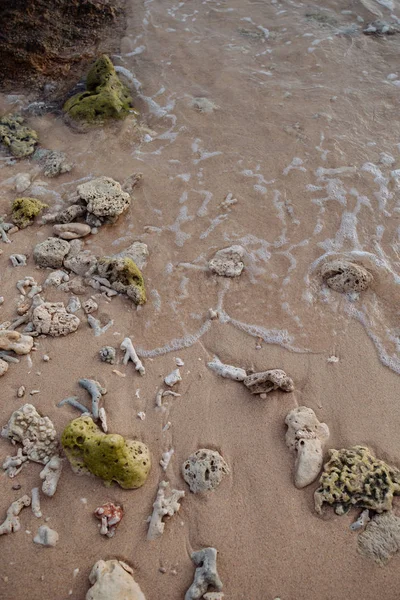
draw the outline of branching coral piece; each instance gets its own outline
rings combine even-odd
[[[18,516],[23,508],[29,506],[31,502],[29,495],[24,495],[19,499],[12,503],[7,511],[7,516],[4,522],[0,526],[0,535],[4,535],[12,533],[18,531],[20,528],[20,522]]]
[[[165,523],[162,521],[163,517],[167,516],[171,517],[180,510],[180,501],[185,495],[186,492],[172,489],[169,497],[166,497],[165,492],[169,482],[162,481],[159,486],[157,493],[156,499],[153,505],[153,512],[149,522],[149,527],[147,536],[147,540],[154,540],[161,536],[165,527]]]
[[[114,536],[116,532],[116,528],[123,518],[124,512],[122,507],[118,505],[113,504],[111,501],[95,509],[94,515],[101,520],[102,524],[100,530],[100,534],[106,536],[110,538]]]
[[[85,378],[78,381],[79,385],[84,389],[91,395],[92,401],[92,413],[94,420],[98,420],[99,416],[99,404],[102,396],[106,394],[107,390],[100,385],[100,383],[94,380]]]
[[[221,591],[223,585],[219,577],[216,564],[217,554],[217,549],[210,547],[194,552],[191,556],[192,560],[197,567],[195,573],[193,582],[185,595],[185,600],[198,600],[202,598],[207,591],[209,587],[213,587],[217,592]]]
[[[324,470],[320,479],[320,485],[314,495],[316,513],[321,514],[324,502],[334,506],[336,514],[342,514],[353,506],[362,507],[372,509],[379,513],[391,510],[393,495],[400,495],[400,470],[388,465],[383,461],[374,457],[368,448],[361,446],[355,446],[349,449],[329,450],[330,458],[329,462],[324,465]]]
[[[134,364],[136,369],[141,375],[145,375],[145,369],[137,354],[130,338],[128,337],[123,340],[120,346],[121,350],[125,350],[125,355],[123,359],[123,364],[126,365],[130,359]]]
[[[292,392],[294,389],[294,384],[292,379],[286,375],[284,371],[280,369],[274,369],[252,374],[243,379],[245,386],[250,390],[252,394],[257,394],[268,393],[271,391],[279,389],[286,392]]]

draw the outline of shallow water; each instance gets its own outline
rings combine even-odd
[[[301,377],[313,378],[312,360],[326,359],[356,339],[377,379],[386,377],[386,368],[400,375],[400,341],[398,288],[400,280],[400,231],[399,227],[400,145],[397,114],[400,89],[399,40],[396,36],[376,38],[362,35],[362,26],[376,18],[360,2],[327,2],[321,7],[298,2],[231,0],[211,1],[131,0],[128,26],[119,55],[112,58],[121,77],[134,89],[135,106],[140,112],[140,131],[132,120],[81,135],[68,128],[59,116],[49,115],[29,119],[45,147],[64,150],[76,165],[71,174],[35,183],[29,192],[55,207],[84,179],[104,174],[122,181],[135,172],[143,172],[143,182],[134,191],[133,209],[113,227],[105,227],[86,243],[97,254],[118,252],[137,239],[149,244],[150,260],[144,272],[149,302],[137,311],[127,300],[115,299],[105,309],[116,321],[115,328],[86,351],[87,370],[97,373],[96,348],[130,334],[141,357],[153,360],[153,377],[172,371],[174,354],[189,353],[192,391],[196,389],[205,406],[175,416],[186,433],[161,442],[158,423],[136,423],[134,410],[129,429],[162,446],[182,441],[181,455],[191,451],[189,429],[199,443],[223,446],[223,441],[241,434],[233,414],[225,431],[223,409],[214,433],[208,419],[218,421],[218,411],[210,399],[223,386],[198,365],[216,353],[228,362],[247,367],[255,360],[261,368],[269,360],[306,366]],[[339,535],[334,527],[306,516],[309,538],[294,516],[297,509],[304,511],[304,497],[285,480],[275,485],[286,495],[283,533],[272,524],[265,497],[257,511],[257,475],[246,457],[236,455],[228,443],[223,450],[249,474],[231,481],[235,519],[267,519],[265,535],[285,542],[269,545],[269,553],[278,545],[275,557],[265,556],[256,528],[245,522],[238,528],[210,505],[202,516],[192,497],[185,506],[182,533],[178,533],[180,518],[171,521],[155,554],[178,570],[179,576],[161,575],[135,555],[126,556],[139,569],[138,578],[148,598],[180,599],[193,571],[184,548],[214,543],[222,554],[221,578],[226,582],[226,598],[339,599],[378,598],[382,574],[367,585],[364,569],[369,569],[352,548],[352,566],[359,583],[347,572],[337,594],[327,580],[333,571],[311,554],[320,572],[310,590],[307,578],[312,576],[299,557],[307,544],[324,544],[325,553],[333,552],[324,535]],[[130,534],[117,531],[122,544],[85,537],[85,543],[97,545],[86,557],[80,541],[78,553],[82,574],[72,585],[72,560],[67,560],[71,572],[53,575],[46,593],[38,582],[31,598],[83,598],[88,568],[104,553],[126,555]],[[364,265],[375,275],[372,287],[359,295],[342,296],[321,284],[318,268],[326,259],[344,256]],[[238,243],[246,249],[244,274],[231,282],[210,275],[204,267],[216,249]],[[13,196],[13,177],[20,172],[35,172],[34,163],[10,161],[0,157],[1,207],[5,213]],[[2,321],[13,316],[14,283],[23,273],[46,278],[34,270],[32,261],[17,273],[7,266],[2,277]],[[42,226],[13,237],[12,252],[28,251],[51,230]],[[62,380],[60,395],[69,395],[80,370],[79,359],[71,354],[70,374]],[[30,102],[26,96],[1,97],[1,109],[17,109]],[[62,358],[66,349],[74,353],[74,340],[43,341]],[[109,389],[121,388],[121,406],[131,392],[125,380],[109,375]],[[229,564],[235,543],[251,550],[240,566]],[[149,377],[141,386],[149,408],[158,385]],[[14,570],[9,568],[14,591],[1,598],[23,598]],[[388,21],[400,15],[396,2],[390,10],[381,4],[376,6]],[[339,419],[334,437],[338,443],[357,443],[359,439],[346,439]],[[48,550],[59,570],[63,559],[61,543],[56,551]],[[208,113],[194,108],[194,98],[208,98]],[[276,464],[292,464],[283,443]],[[144,520],[151,506],[152,489],[142,502]],[[78,333],[82,344],[93,344],[90,330]],[[219,309],[218,321],[207,320],[208,308]],[[305,386],[303,403],[321,402],[316,393],[308,399]],[[140,541],[137,547],[150,562],[150,550]],[[202,532],[215,529],[221,534],[210,541]],[[344,540],[334,539],[335,552],[343,551]],[[110,416],[123,428],[123,421],[111,407]],[[238,202],[222,205],[229,192]],[[248,434],[258,423],[252,421],[243,426]],[[11,250],[2,244],[4,265]],[[79,484],[93,490],[95,483],[78,480]],[[164,542],[174,558],[165,559]],[[5,546],[15,544],[13,536],[3,540]],[[287,357],[282,348],[302,357]],[[6,421],[11,407],[1,408]],[[360,434],[365,439],[372,434],[368,428]],[[58,389],[54,382],[48,384],[52,394]],[[274,441],[282,434],[280,421]],[[383,438],[370,441],[382,447]],[[256,449],[264,448],[262,435]],[[386,599],[395,598],[390,587]],[[178,459],[173,472],[179,477]],[[135,410],[145,409],[135,401]]]

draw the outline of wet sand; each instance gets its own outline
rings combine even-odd
[[[65,396],[80,395],[77,379],[92,376],[109,389],[104,399],[110,430],[147,443],[154,462],[148,482],[139,490],[106,489],[98,479],[75,476],[66,463],[55,498],[42,498],[42,512],[61,537],[56,548],[38,548],[32,540],[41,522],[26,508],[21,514],[22,531],[2,538],[0,599],[23,600],[29,588],[30,600],[83,599],[88,588],[88,573],[97,560],[117,557],[130,563],[147,600],[183,598],[194,576],[190,552],[209,545],[218,548],[218,568],[227,599],[300,600],[396,600],[400,584],[397,556],[384,569],[357,555],[357,535],[348,528],[359,512],[339,517],[329,509],[322,520],[314,511],[313,496],[317,483],[298,491],[293,484],[293,457],[285,445],[285,416],[296,404],[309,406],[330,429],[329,448],[366,444],[389,463],[400,466],[398,380],[399,373],[397,275],[399,271],[398,182],[391,172],[400,167],[398,127],[398,85],[387,76],[397,72],[400,37],[364,37],[359,28],[376,18],[359,3],[326,2],[322,13],[337,21],[329,26],[309,14],[321,14],[321,7],[291,2],[132,1],[126,37],[121,41],[121,56],[111,57],[134,90],[142,126],[140,134],[130,120],[82,135],[71,130],[56,116],[31,117],[28,122],[37,130],[43,147],[62,150],[77,164],[72,172],[26,191],[52,205],[74,191],[80,178],[107,175],[121,182],[134,172],[143,172],[143,181],[133,192],[135,200],[116,226],[104,227],[84,244],[99,256],[120,251],[137,239],[148,244],[150,255],[144,274],[149,302],[139,309],[123,297],[100,301],[99,312],[114,319],[114,326],[96,338],[83,315],[79,331],[62,339],[41,338],[30,369],[25,357],[2,378],[1,425],[23,403],[15,395],[20,384],[41,393],[26,399],[51,418],[59,432],[77,413],[70,407],[55,407]],[[14,235],[12,245],[2,244],[1,322],[15,317],[18,279],[32,274],[41,284],[49,273],[35,268],[31,250],[51,233],[51,226],[35,226]],[[320,285],[314,262],[343,253],[356,257],[374,272],[374,286],[352,302]],[[281,367],[295,380],[294,394],[271,393],[266,400],[252,397],[242,385],[218,377],[205,366],[215,354],[225,362],[259,370]],[[201,446],[219,450],[232,470],[215,492],[201,498],[190,493],[180,474],[181,463]],[[159,541],[146,542],[147,523],[163,472],[158,464],[163,451],[176,449],[166,475],[173,486],[186,491],[179,514],[168,522]],[[238,242],[246,248],[245,270],[239,278],[228,282],[201,269],[216,250]],[[139,377],[132,364],[111,366],[100,362],[97,351],[104,345],[118,346],[128,334],[143,358],[147,375]],[[3,515],[11,502],[38,484],[39,465],[29,463],[15,480],[0,477],[0,510]],[[124,504],[125,516],[113,540],[100,537],[93,509],[109,500]],[[178,398],[170,399],[167,414],[155,411],[155,397],[164,377],[175,368],[175,356],[184,360]],[[34,163],[22,160],[11,166],[1,159],[0,208],[6,214],[15,195],[12,178],[19,172],[34,172]],[[206,97],[220,108],[203,114],[191,106],[193,97]],[[27,266],[13,269],[7,256],[19,252],[31,254]],[[225,322],[207,320],[208,308],[219,308]],[[227,210],[219,206],[230,191],[239,202]],[[18,109],[13,98],[1,96],[1,110]],[[6,440],[0,439],[1,460],[14,450]],[[45,298],[68,301],[68,295],[51,290]],[[376,3],[388,21],[391,12]],[[113,367],[127,374],[124,378],[112,373]],[[139,410],[147,413],[144,422],[137,417]],[[393,165],[381,155],[392,155]],[[11,490],[16,480],[23,488]],[[329,364],[332,354],[340,360]]]

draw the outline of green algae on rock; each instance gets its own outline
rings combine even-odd
[[[121,293],[124,293],[133,300],[135,304],[140,305],[146,303],[146,295],[143,275],[134,261],[130,257],[118,258],[105,256],[99,259],[97,269],[100,276],[106,278],[110,283],[112,288]]]
[[[103,55],[94,63],[87,76],[86,82],[87,90],[77,94],[68,99],[64,106],[64,111],[72,121],[82,121],[92,125],[101,124],[110,119],[124,119],[132,110],[132,98],[128,89],[120,80],[111,61],[107,55]]]
[[[115,481],[124,489],[133,489],[141,487],[145,482],[150,471],[151,465],[150,453],[146,445],[139,441],[127,440],[118,434],[106,434],[101,431],[89,416],[82,416],[70,422],[64,430],[61,440],[62,445],[73,470],[77,473],[90,473],[101,478],[108,487]]]
[[[17,158],[21,158],[32,154],[38,141],[38,136],[37,132],[25,125],[25,120],[23,117],[16,115],[6,115],[0,118],[0,142],[9,148],[12,155]]]
[[[12,206],[12,221],[20,228],[24,228],[32,224],[36,216],[38,216],[43,209],[48,207],[48,205],[34,198],[28,197],[21,197],[14,200]]]
[[[314,493],[315,511],[321,515],[324,502],[334,507],[337,514],[344,514],[353,506],[362,507],[374,510],[379,513],[391,510],[393,495],[400,495],[400,470],[387,464],[374,456],[367,447],[355,446],[349,449],[329,450],[330,459],[324,466],[324,470],[320,479],[320,486]]]

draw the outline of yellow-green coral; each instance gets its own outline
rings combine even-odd
[[[118,434],[106,434],[101,431],[89,416],[82,416],[70,422],[64,430],[61,440],[64,450],[73,470],[78,473],[85,473],[89,472],[101,478],[108,487],[115,480],[123,489],[133,489],[141,487],[145,482],[150,471],[151,463],[149,451],[146,445],[139,441],[127,440]]]
[[[38,140],[38,135],[36,131],[25,125],[25,121],[23,117],[16,115],[5,115],[0,120],[0,141],[9,148],[12,155],[18,158],[31,155],[33,153]]]
[[[125,293],[137,304],[144,304],[146,301],[146,296],[144,280],[142,273],[134,261],[128,257],[121,258],[107,257],[103,257],[99,259],[97,268],[100,276],[108,279],[115,290],[121,293]]]
[[[75,95],[68,99],[64,106],[64,110],[73,120],[96,124],[100,124],[109,119],[123,119],[131,112],[133,112],[131,108],[132,100],[129,90],[120,80],[111,61],[108,56],[102,55],[94,64],[88,73],[86,83],[87,91]]]
[[[14,223],[20,228],[24,228],[31,224],[35,218],[45,207],[46,209],[48,205],[34,198],[26,197],[22,197],[15,199],[12,205],[12,218]]]
[[[400,470],[387,464],[374,456],[367,447],[355,446],[349,449],[329,450],[330,456],[329,462],[324,465],[324,470],[320,479],[320,485],[314,494],[315,508],[318,513],[322,512],[323,503],[334,505],[336,514],[342,514],[354,506],[372,509],[379,513],[392,509],[393,495],[400,495]]]

